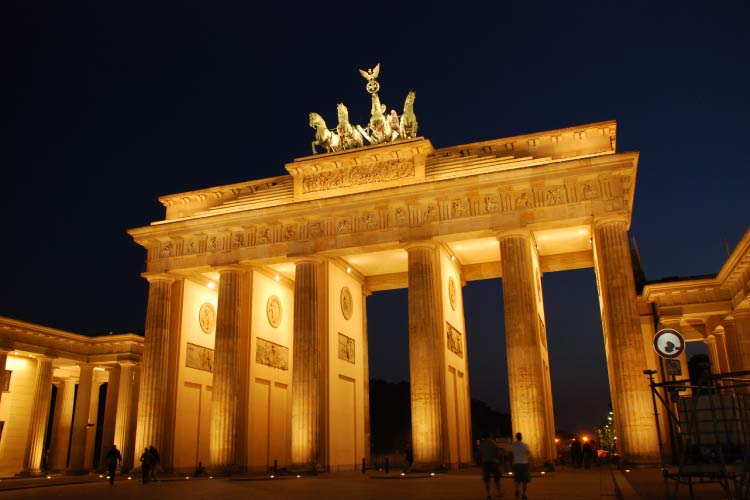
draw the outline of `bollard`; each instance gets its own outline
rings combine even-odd
[[[365,458],[362,458],[362,474],[365,474],[366,472],[366,463]]]
[[[278,466],[277,461],[278,460],[274,459],[273,472],[274,476],[277,476],[278,474]]]
[[[389,459],[390,458],[386,457],[385,462],[385,473],[388,474],[389,472]]]

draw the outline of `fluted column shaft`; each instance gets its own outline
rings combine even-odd
[[[732,316],[721,323],[724,328],[730,367],[730,371],[734,372],[741,371],[750,371],[750,352],[747,353],[743,352],[743,346],[736,326],[737,320]]]
[[[109,368],[103,426],[101,437],[100,458],[100,467],[105,465],[105,458],[115,442],[115,428],[119,395],[119,389],[121,373],[121,369],[119,365]],[[121,442],[119,447],[123,448]]]
[[[413,246],[408,248],[408,300],[411,412],[412,442],[414,461],[417,465],[436,465],[448,463],[448,449],[444,433],[447,432],[447,417],[445,405],[445,377],[442,316],[440,297],[440,274],[438,250],[433,246]]]
[[[727,339],[728,343],[731,343],[731,347],[732,359],[734,359],[734,363],[732,367],[732,371],[750,371],[750,309],[741,309],[733,312],[734,322],[733,334],[731,340],[728,334]]]
[[[327,341],[325,315],[326,296],[326,280],[325,263],[309,260],[296,263],[295,279],[293,343],[292,406],[292,464],[299,466],[308,466],[312,464],[319,466],[327,465],[325,454],[325,427],[327,420],[327,412],[325,395],[327,386]]]
[[[132,364],[121,365],[114,438],[114,443],[119,446],[122,454],[121,471],[126,472],[133,468],[135,451],[135,431],[137,412],[137,401],[139,385],[139,366]]]
[[[595,255],[595,265],[600,289],[604,335],[618,440],[618,447],[626,460],[637,462],[653,462],[658,460],[658,444],[650,390],[647,379],[643,373],[647,366],[644,343],[636,303],[635,284],[628,241],[626,221],[614,220],[597,224],[594,231]]]
[[[7,360],[8,351],[4,349],[0,349],[0,403],[2,397],[3,389],[5,386],[7,373],[5,369],[6,364]]]
[[[370,411],[369,380],[369,360],[367,314],[367,297],[370,293],[363,290],[362,299],[362,333],[363,337],[362,346],[363,357],[362,361],[364,374],[363,378],[364,386],[363,390],[364,408],[364,444],[365,448],[364,457],[369,461],[371,457],[371,434]]]
[[[34,395],[29,423],[29,428],[23,467],[24,472],[34,473],[41,471],[41,463],[50,408],[52,387],[52,358],[37,358]]]
[[[238,413],[239,379],[240,306],[242,270],[222,270],[220,274],[216,331],[210,430],[210,464],[216,469],[231,470],[237,465],[236,454],[236,445]]]
[[[70,441],[70,435],[73,416],[73,410],[75,394],[75,380],[71,378],[62,381],[58,386],[58,390],[56,398],[56,428],[55,433],[52,439],[50,455],[50,465],[52,469],[62,469],[66,468]]]
[[[721,373],[721,369],[719,355],[717,347],[716,339],[714,335],[708,335],[703,341],[707,348],[707,350],[711,367],[711,374],[717,374]]]
[[[163,441],[165,426],[168,368],[168,354],[171,313],[172,289],[173,279],[159,277],[150,279],[149,291],[142,362],[141,381],[138,400],[137,433],[135,450],[137,454],[146,447],[153,445],[163,454]]]
[[[93,377],[93,370],[94,366],[90,364],[79,364],[80,371],[73,423],[70,448],[69,471],[75,473],[84,472],[84,466],[88,419],[91,399],[91,393]]]
[[[513,432],[522,432],[534,461],[554,460],[554,423],[549,376],[549,371],[544,369],[544,360],[549,358],[540,339],[546,334],[541,330],[539,315],[530,235],[513,233],[499,237],[502,268],[502,276],[510,402]]]

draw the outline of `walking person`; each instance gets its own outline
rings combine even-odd
[[[522,440],[522,434],[519,432],[515,434],[516,440],[512,445],[513,463],[513,472],[515,484],[515,497],[519,499],[519,489],[523,490],[521,498],[527,500],[526,492],[528,483],[530,482],[530,468],[529,463],[530,455],[528,446]]]
[[[148,448],[144,448],[144,451],[140,458],[142,473],[142,483],[145,484],[149,482],[153,460],[153,457],[150,452]]]
[[[110,485],[114,484],[117,466],[121,463],[122,459],[122,455],[114,443],[112,447],[108,452],[105,458],[107,466],[108,472],[109,481]]]
[[[160,456],[156,448],[152,444],[149,447],[149,452],[152,456],[152,460],[150,476],[150,481],[157,481],[156,473],[158,466],[160,462]]]
[[[594,456],[594,452],[591,443],[587,441],[583,446],[582,451],[582,457],[583,465],[584,469],[590,469]]]
[[[490,476],[493,475],[497,493],[497,499],[502,497],[500,482],[501,474],[499,469],[500,463],[498,455],[498,449],[495,441],[495,437],[493,433],[489,433],[480,441],[479,450],[479,459],[482,466],[483,474],[483,479],[486,489],[487,499],[491,500]]]

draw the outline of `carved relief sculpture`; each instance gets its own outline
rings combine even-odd
[[[449,277],[448,284],[448,290],[449,302],[452,310],[456,310],[456,301],[457,301],[455,281],[454,281],[453,277]]]
[[[355,363],[355,340],[339,332],[338,337],[338,358],[353,364]]]
[[[457,330],[449,323],[446,323],[447,327],[447,346],[448,350],[452,352],[461,358],[463,358],[463,353],[462,334]]]
[[[199,323],[202,330],[206,334],[211,334],[215,331],[216,323],[216,312],[214,306],[210,303],[203,303],[200,307],[198,317]]]
[[[256,338],[256,363],[268,366],[272,368],[279,369],[284,371],[288,371],[288,348],[284,346],[271,342],[261,338]]]
[[[342,314],[347,321],[351,318],[353,311],[353,302],[352,295],[348,287],[342,287],[340,295],[340,302]]]
[[[268,298],[266,309],[268,322],[273,328],[277,328],[280,324],[282,317],[282,306],[280,301],[278,297],[273,295]]]
[[[186,360],[185,365],[186,367],[209,372],[213,372],[213,364],[214,350],[205,347],[190,343],[186,343]]]

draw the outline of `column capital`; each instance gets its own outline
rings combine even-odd
[[[626,225],[626,230],[629,230],[631,221],[629,214],[625,213],[617,213],[601,216],[596,216],[593,221],[592,225],[595,229],[602,226],[617,223]]]
[[[150,283],[159,282],[163,282],[165,281],[170,283],[174,283],[177,278],[166,273],[145,273],[145,272],[140,275],[144,278]]]
[[[213,267],[212,270],[218,272],[221,277],[221,273],[230,272],[245,272],[250,270],[248,267],[237,264],[232,264],[228,265],[217,266]]]
[[[326,257],[315,254],[310,254],[306,255],[301,255],[290,257],[290,259],[295,265],[303,263],[307,263],[320,264],[327,262],[328,260]]]
[[[530,238],[532,233],[528,227],[521,227],[498,232],[494,235],[499,242],[505,238],[516,237]]]
[[[743,308],[739,309],[734,309],[730,315],[731,316],[735,319],[743,319],[750,318],[750,308]]]
[[[712,334],[708,334],[703,340],[704,343],[707,344],[714,344],[716,341],[716,339],[714,335]]]
[[[420,248],[427,248],[432,250],[436,250],[440,248],[441,244],[434,240],[423,240],[421,241],[416,241],[410,242],[403,246],[403,249],[407,251],[407,254],[410,249]]]

